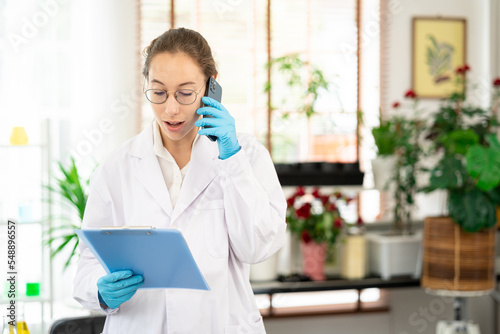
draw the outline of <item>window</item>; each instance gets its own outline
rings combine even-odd
[[[284,98],[292,95],[277,70],[272,72],[272,103],[276,108],[272,117],[273,161],[278,162],[315,161],[354,162],[358,160],[357,146],[358,64],[357,42],[358,41],[357,0],[270,0],[271,34],[271,54],[272,58],[298,53],[304,61],[308,61],[321,69],[330,84],[328,91],[321,91],[316,104],[317,114],[308,122],[306,118],[293,114],[287,120],[281,117],[280,105]],[[223,89],[223,102],[235,118],[238,131],[250,132],[266,143],[267,123],[267,97],[263,90],[267,79],[266,63],[268,59],[267,36],[267,1],[191,0],[179,1],[141,0],[141,51],[154,38],[172,26],[189,28],[199,31],[211,46],[220,72],[218,79]],[[366,113],[378,114],[378,35],[366,30],[362,41],[367,50],[361,53],[364,71],[359,74],[373,79],[362,81],[363,107],[367,108]],[[365,21],[371,25],[378,22],[378,0],[364,0],[360,17],[361,27]],[[143,119],[150,120],[152,116],[149,105],[143,105]]]

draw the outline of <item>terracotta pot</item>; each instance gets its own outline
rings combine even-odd
[[[307,243],[301,241],[303,273],[308,276],[313,280],[325,280],[324,271],[327,247],[327,244],[319,244],[315,242],[311,241]]]
[[[492,290],[495,286],[495,247],[496,229],[494,228],[474,233],[464,232],[450,217],[427,217],[424,222],[423,253],[423,268],[421,284],[424,288],[435,290],[448,290],[466,292],[486,292]]]

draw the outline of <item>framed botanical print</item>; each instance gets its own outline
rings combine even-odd
[[[448,96],[452,93],[463,89],[463,82],[457,79],[456,69],[466,64],[466,20],[462,18],[420,17],[414,17],[413,22],[412,63],[412,79],[413,89],[417,95],[422,98],[442,98]]]

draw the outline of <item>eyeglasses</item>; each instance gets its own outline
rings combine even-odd
[[[181,89],[174,92],[174,96],[177,101],[183,105],[188,105],[193,104],[196,100],[198,95],[201,91],[204,86],[197,92],[189,89]],[[149,89],[145,91],[146,98],[152,103],[155,104],[160,104],[164,103],[167,99],[169,91],[162,90],[158,89]]]

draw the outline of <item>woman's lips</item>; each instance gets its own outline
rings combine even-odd
[[[168,130],[174,132],[179,131],[182,127],[184,123],[185,122],[178,122],[168,121],[164,121],[165,124]]]

